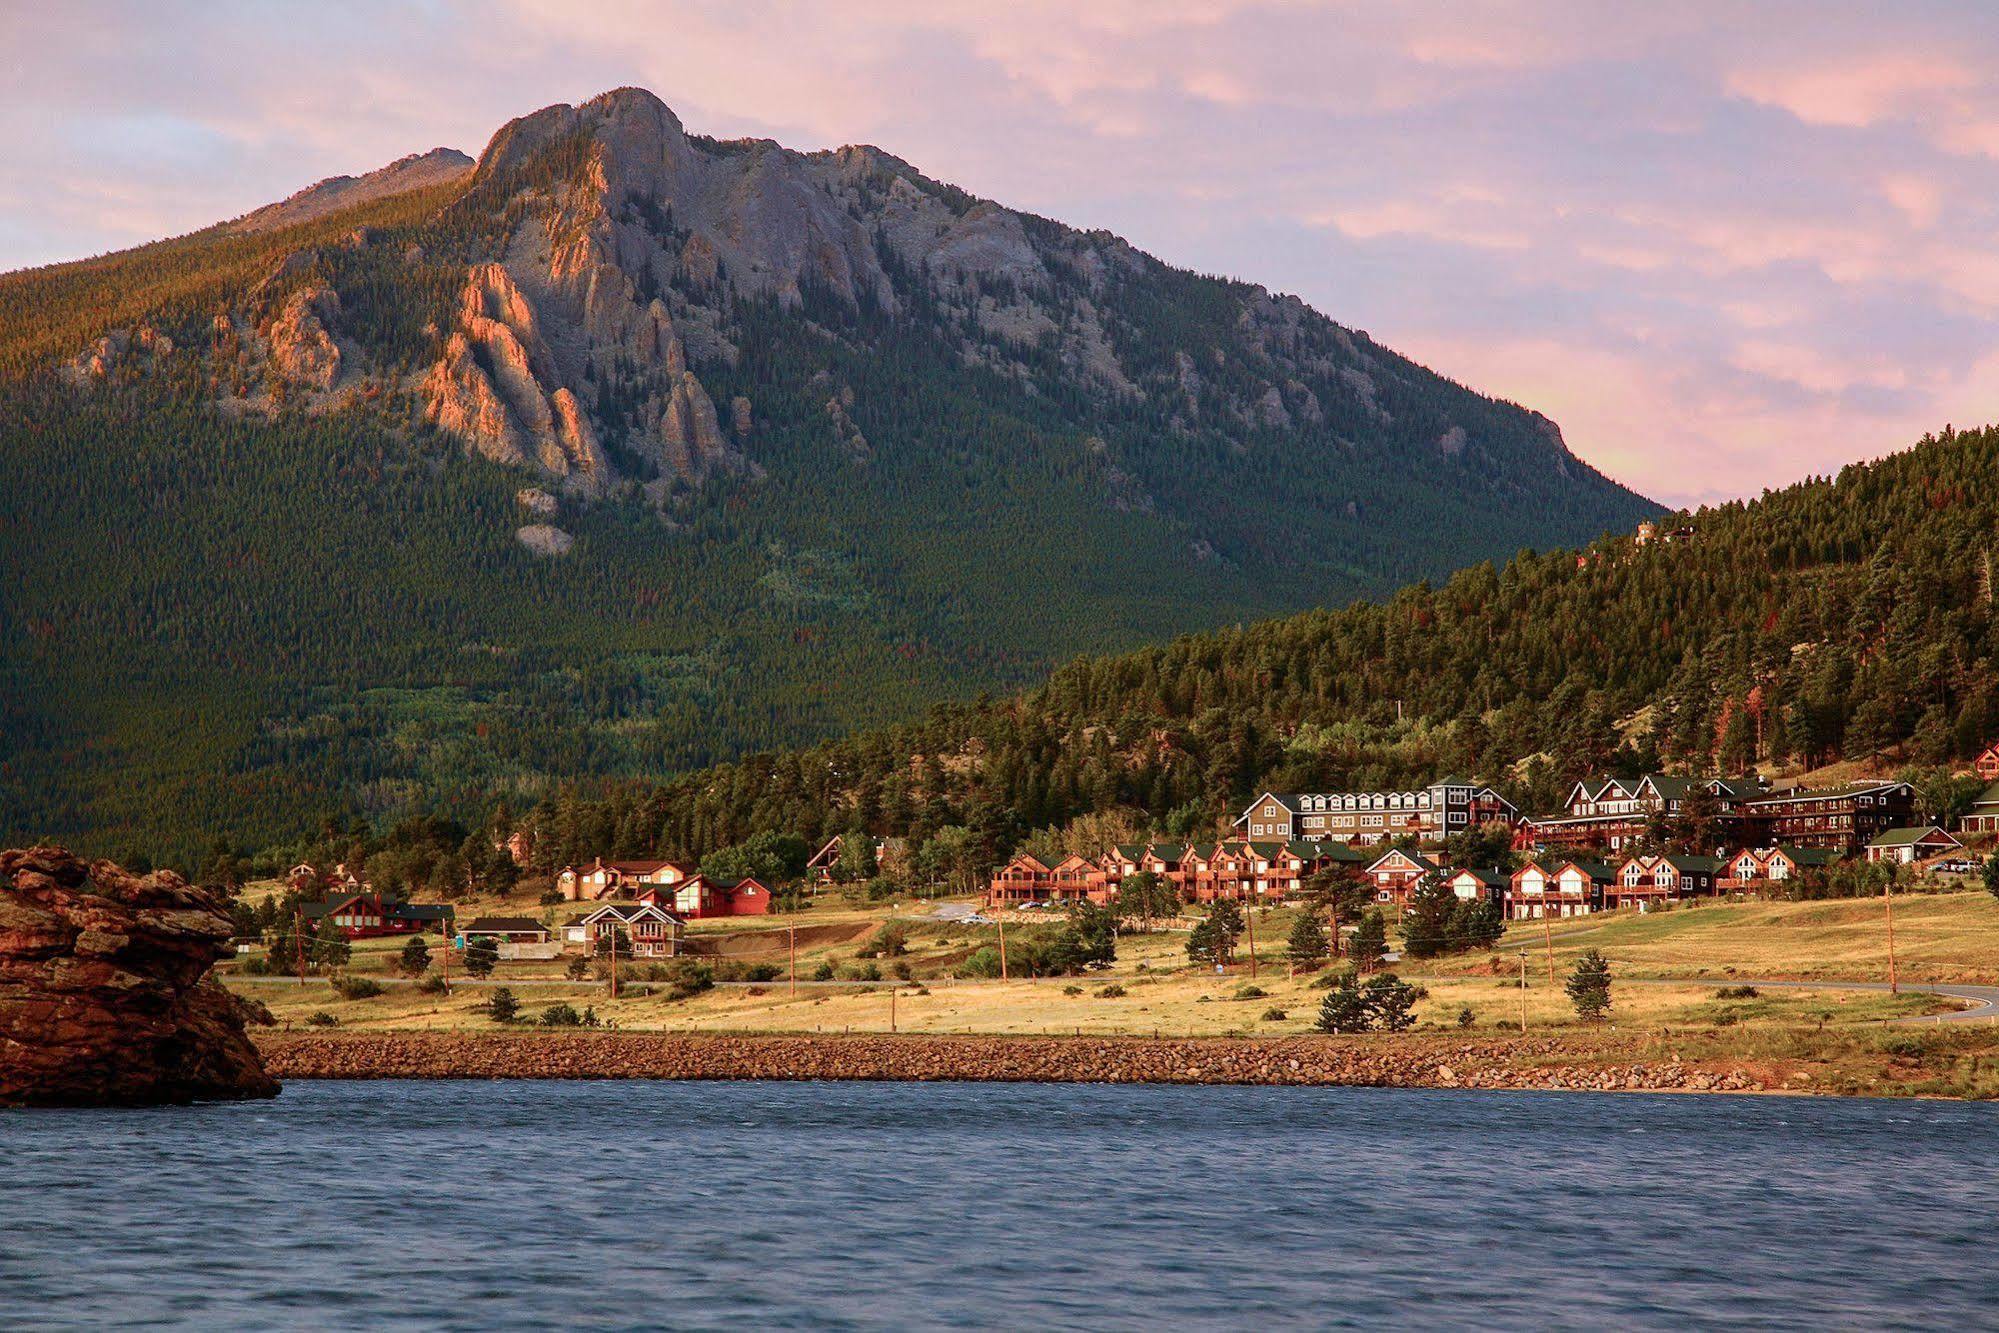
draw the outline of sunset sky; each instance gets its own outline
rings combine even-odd
[[[506,118],[629,83],[652,88],[696,131],[815,147],[871,141],[970,191],[1084,227],[1109,228],[1167,261],[1295,292],[1329,315],[1472,386],[1546,411],[1578,454],[1649,495],[1675,504],[1741,496],[1908,444],[1928,429],[1999,419],[1999,13],[1987,4],[1759,4],[1747,19],[1740,4],[1304,4],[1179,0],[788,4],[428,0],[419,4],[5,5],[0,16],[0,270],[86,256],[232,217],[332,173],[358,173],[441,143],[475,153]]]

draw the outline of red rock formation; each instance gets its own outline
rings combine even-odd
[[[137,877],[108,861],[85,862],[60,847],[0,851],[0,1105],[138,1105],[273,1096],[279,1089],[244,1030],[250,1019],[269,1023],[268,1013],[231,995],[208,974],[217,960],[228,955],[233,926],[220,897],[167,871]]]

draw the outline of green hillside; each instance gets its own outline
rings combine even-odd
[[[1454,771],[1494,781],[1527,809],[1554,809],[1571,779],[1603,770],[1738,773],[1757,763],[1800,769],[1841,759],[1961,765],[1999,732],[1999,619],[1993,611],[1999,536],[1999,429],[1942,433],[1899,455],[1741,503],[1687,515],[1693,539],[1639,548],[1629,536],[1464,570],[1440,585],[1413,584],[1388,599],[1180,639],[1130,654],[1080,658],[1023,695],[936,710],[926,722],[722,767],[667,784],[551,801],[525,816],[547,864],[595,852],[701,854],[771,829],[816,835],[853,826],[907,837],[938,864],[980,871],[1027,833],[1102,814],[1165,833],[1208,829],[1259,791],[1417,786]]]
[[[1370,595],[1471,562],[1623,530],[1654,507],[1575,460],[1545,418],[1459,387],[1302,306],[1249,284],[1175,271],[1115,240],[975,200],[872,148],[813,154],[687,136],[655,98],[627,91],[513,122],[464,178],[268,230],[228,226],[98,259],[0,277],[0,835],[186,859],[215,838],[258,847],[337,820],[526,805],[577,780],[658,780],[740,755],[909,720],[936,702],[1028,685],[1068,658]],[[531,382],[502,414],[573,396],[600,456],[577,444],[568,473],[497,462],[504,442],[448,429],[435,387],[465,329],[476,334],[460,378],[516,391],[466,310],[482,264],[511,284]],[[539,485],[574,549],[551,559],[515,540],[523,486]],[[674,412],[717,422],[691,444]]]

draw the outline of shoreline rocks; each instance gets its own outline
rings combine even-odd
[[[1635,1061],[1570,1050],[1555,1041],[1383,1041],[1309,1036],[1282,1038],[1201,1038],[575,1033],[261,1033],[257,1041],[273,1071],[286,1079],[561,1079],[818,1080],[1151,1083],[1748,1092],[1773,1090],[1765,1074],[1730,1066]]]
[[[85,862],[58,846],[0,852],[0,1105],[86,1106],[176,1104],[200,1100],[269,1097],[280,1090],[245,1030],[250,1021],[270,1022],[266,1011],[231,994],[210,974],[215,962],[229,954],[233,925],[222,898],[167,871],[136,877],[110,861]]]

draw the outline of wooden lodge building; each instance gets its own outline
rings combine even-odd
[[[1511,920],[1522,920],[1584,916],[1602,910],[1615,875],[1611,866],[1597,860],[1552,858],[1528,861],[1510,876],[1506,915]]]
[[[1254,840],[1216,843],[1158,843],[1118,845],[1094,860],[1071,853],[1050,864],[1047,859],[1023,851],[993,873],[987,899],[997,905],[1088,901],[1105,905],[1115,900],[1118,886],[1133,873],[1151,873],[1175,888],[1183,902],[1233,901],[1279,903],[1296,894],[1304,878],[1336,863],[1360,869],[1368,864],[1368,857],[1340,842]]]
[[[450,905],[413,903],[386,898],[371,891],[341,891],[328,894],[318,901],[303,903],[300,909],[304,922],[315,926],[327,920],[332,920],[344,937],[349,940],[415,934],[425,931],[448,932],[456,913]]]
[[[1571,788],[1564,814],[1526,820],[1515,842],[1525,852],[1598,847],[1615,852],[1649,837],[1661,820],[1681,817],[1689,803],[1704,794],[1713,802],[1713,844],[1720,846],[1777,846],[1855,852],[1884,830],[1906,823],[1914,808],[1914,788],[1901,781],[1864,782],[1834,789],[1802,789],[1772,794],[1751,779],[1687,778],[1656,774],[1633,779],[1603,778],[1580,781]]]
[[[1516,808],[1492,788],[1461,778],[1448,778],[1420,790],[1303,794],[1263,793],[1233,822],[1239,836],[1254,840],[1336,840],[1359,846],[1407,837],[1435,840],[1493,821],[1513,822],[1519,816]]]

